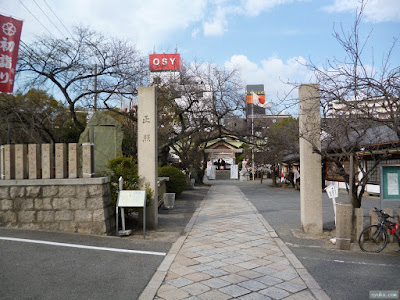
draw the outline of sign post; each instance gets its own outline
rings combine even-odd
[[[333,184],[332,184],[326,187],[325,189],[327,193],[329,198],[332,199],[334,211],[334,217],[335,227],[336,225],[336,199],[338,196],[338,187],[337,183]]]
[[[335,227],[337,222],[336,205],[336,199],[338,196],[338,183],[334,183],[326,187],[325,189],[327,193],[329,198],[332,199],[333,206],[334,212],[334,219]],[[334,238],[330,239],[331,243],[336,244],[337,237],[332,237]]]

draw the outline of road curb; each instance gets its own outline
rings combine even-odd
[[[207,199],[207,195],[209,194],[211,189],[210,188],[203,200],[201,200],[200,206],[196,209],[188,223],[183,231],[183,235],[178,238],[173,244],[164,259],[159,266],[146,287],[143,291],[138,300],[145,300],[154,299],[157,293],[167,274],[167,273],[175,258],[188,236],[197,218],[205,203],[205,199]]]

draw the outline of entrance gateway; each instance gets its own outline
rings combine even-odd
[[[208,179],[226,180],[233,179],[238,179],[238,170],[237,165],[236,154],[243,152],[243,149],[238,147],[242,144],[233,140],[227,139],[221,139],[212,142],[208,145],[204,151],[208,154],[207,171],[207,175]]]

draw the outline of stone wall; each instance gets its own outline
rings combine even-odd
[[[27,229],[70,232],[99,235],[112,233],[115,228],[115,216],[114,207],[111,202],[109,182],[109,178],[82,178],[78,179],[4,180],[0,180],[0,226]]]

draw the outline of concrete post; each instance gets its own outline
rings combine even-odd
[[[371,209],[369,210],[370,220],[370,224],[368,225],[377,225],[379,220],[378,215],[375,211],[375,209]]]
[[[386,208],[382,209],[382,210],[391,216],[393,216],[393,209],[384,209]],[[394,239],[394,236],[390,234],[389,235],[389,242],[392,243],[393,243]]]
[[[139,100],[138,107],[138,159],[138,171],[142,181],[141,183],[143,190],[147,184],[154,194],[150,205],[146,210],[146,226],[153,228],[158,227],[158,186],[157,182],[158,174],[158,166],[157,125],[157,104],[155,87],[139,87],[139,92],[138,96]]]
[[[40,177],[40,165],[41,167],[40,160],[40,146],[37,144],[29,144],[28,147],[28,155],[29,179],[39,179]]]
[[[68,146],[68,176],[70,179],[77,178],[78,178],[78,154],[79,148],[78,143],[69,143]]]
[[[50,179],[54,178],[54,171],[53,173],[54,165],[54,157],[53,144],[43,144],[41,145],[42,153],[42,179]]]
[[[15,179],[20,180],[29,178],[28,177],[28,164],[27,151],[28,149],[26,144],[16,144],[15,147]]]
[[[358,241],[358,239],[364,227],[363,220],[363,216],[364,212],[363,208],[355,208],[354,212],[355,216],[354,223],[354,229],[355,241]]]
[[[93,144],[91,143],[83,143],[82,146],[82,174],[83,178],[90,178],[94,176],[93,151]]]
[[[400,208],[397,208],[397,223],[400,223]]]
[[[4,170],[5,168],[4,176],[5,180],[8,180],[15,179],[15,145],[9,144],[8,144],[4,146]]]
[[[66,144],[62,143],[56,143],[55,146],[55,177],[58,179],[63,179],[67,177],[67,151]]]
[[[4,147],[2,144],[0,147],[0,180],[4,180],[5,178],[5,167],[4,162],[5,158],[4,153]]]
[[[337,217],[337,221],[336,232],[337,236],[336,241],[337,247],[342,250],[350,250],[351,237],[352,223],[352,206],[350,203],[346,203],[338,202],[336,205]]]
[[[301,225],[304,232],[310,234],[321,234],[323,230],[322,224],[322,185],[321,162],[321,154],[315,153],[314,148],[321,149],[320,140],[320,97],[318,84],[308,84],[306,85],[301,85],[299,89],[299,113],[300,155],[300,172],[301,170],[300,189],[301,219]]]

